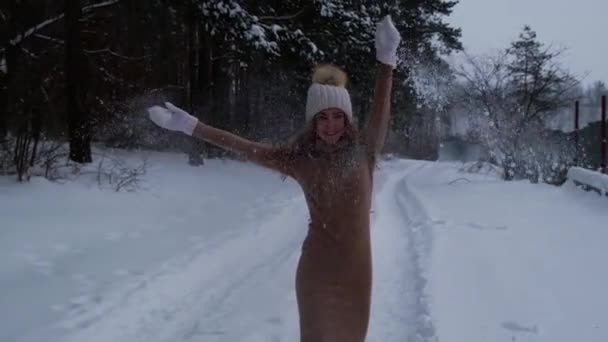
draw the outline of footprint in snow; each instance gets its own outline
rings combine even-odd
[[[118,269],[113,272],[114,277],[115,276],[120,277],[128,276],[132,274],[131,273],[129,270],[123,269]]]
[[[184,218],[180,216],[174,215],[172,215],[168,217],[168,220],[172,223],[181,223],[185,222]]]
[[[446,224],[447,222],[447,221],[440,219],[431,219],[430,223],[436,226],[441,226]]]
[[[485,226],[475,223],[467,223],[466,225],[467,227],[479,230],[490,230],[503,231],[508,229],[508,227],[506,226],[489,227]]]
[[[142,234],[139,232],[130,232],[126,234],[129,239],[137,239],[141,238]]]
[[[269,324],[274,325],[280,325],[281,323],[281,318],[279,317],[271,317],[266,320]]]
[[[118,232],[111,232],[107,234],[106,234],[104,238],[108,241],[115,241],[120,240],[123,236],[123,234]]]
[[[58,243],[52,246],[53,250],[59,253],[66,253],[71,251],[70,247],[64,244]]]
[[[507,330],[514,332],[523,333],[527,333],[538,334],[538,328],[536,325],[532,326],[525,326],[513,321],[507,321],[502,323],[502,327]]]
[[[484,226],[474,223],[469,223],[466,225],[470,228],[481,230],[485,230],[486,228]]]

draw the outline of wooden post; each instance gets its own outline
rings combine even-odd
[[[575,110],[574,129],[575,151],[575,155],[574,162],[576,166],[579,166],[579,154],[580,150],[579,145],[579,113],[580,115],[579,108],[579,103],[578,99],[575,103]]]
[[[607,174],[607,160],[606,156],[607,152],[606,147],[607,143],[606,120],[606,95],[602,95],[602,102],[601,125],[601,167],[602,173]]]

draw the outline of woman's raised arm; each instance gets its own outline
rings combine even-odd
[[[225,149],[242,155],[248,160],[260,165],[293,177],[293,166],[290,160],[284,157],[278,148],[271,145],[251,141],[226,131],[205,124],[201,122],[196,118],[185,111],[169,103],[165,103],[166,107],[155,106],[148,109],[151,120],[159,126],[163,128],[175,131],[180,131]]]
[[[199,122],[194,131],[193,136],[230,151],[241,154],[248,160],[265,167],[282,173],[286,175],[293,176],[293,164],[281,153],[279,149],[271,145],[252,141],[246,139],[234,134]]]
[[[371,116],[367,126],[365,136],[367,144],[369,148],[369,152],[375,155],[381,152],[384,143],[390,120],[390,110],[392,79],[392,66],[381,64],[378,69],[376,79]]]
[[[378,23],[375,34],[375,40],[376,58],[381,63],[377,72],[372,110],[371,116],[365,133],[365,137],[369,148],[369,152],[375,156],[382,150],[389,124],[390,118],[390,110],[393,70],[396,66],[397,62],[397,51],[401,38],[390,17],[386,16],[382,21]]]

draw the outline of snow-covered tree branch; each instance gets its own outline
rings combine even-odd
[[[28,38],[46,27],[63,19],[66,14],[62,13],[54,17],[47,19],[40,23],[26,30],[22,33],[9,40],[9,44],[14,46],[15,45],[20,44],[23,40]],[[83,13],[86,13],[96,9],[116,4],[122,0],[109,0],[103,2],[83,7],[82,9]],[[0,49],[0,53],[4,52],[5,48]]]
[[[493,56],[477,57],[466,55],[465,64],[459,69],[460,83],[456,93],[456,100],[468,115],[469,126],[474,136],[489,149],[493,159],[505,169],[507,178],[522,177],[537,179],[542,176],[545,161],[540,159],[543,154],[558,152],[547,149],[549,136],[544,125],[547,119],[558,114],[561,109],[573,103],[572,91],[578,84],[576,78],[562,68],[559,62],[561,51],[543,47],[530,27],[525,27],[518,40],[514,41],[509,48]],[[562,150],[559,154],[565,163],[573,156]]]

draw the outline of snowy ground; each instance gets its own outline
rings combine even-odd
[[[535,185],[528,182],[498,182],[490,178],[468,175],[461,181],[447,165],[430,163],[421,166],[418,171],[409,173],[406,178],[406,195],[418,214],[413,227],[426,232],[432,232],[431,257],[426,269],[429,280],[427,291],[431,298],[431,311],[439,341],[608,341],[608,317],[605,313],[608,306],[608,276],[605,265],[608,255],[608,199],[593,193],[586,193],[569,184],[560,188],[547,185]]]
[[[296,264],[307,225],[307,213],[303,197],[294,181],[281,182],[280,176],[245,163],[212,161],[202,168],[188,167],[183,155],[151,153],[143,190],[133,193],[114,193],[83,179],[62,185],[35,178],[29,184],[15,184],[13,178],[0,178],[0,341],[161,341],[297,341],[298,334],[294,282]],[[608,275],[603,264],[608,258],[608,200],[593,193],[585,193],[569,185],[560,188],[523,182],[501,182],[491,175],[459,173],[459,164],[396,160],[383,164],[376,177],[372,222],[374,277],[372,316],[368,338],[369,342],[414,341],[608,341],[608,294]]]

